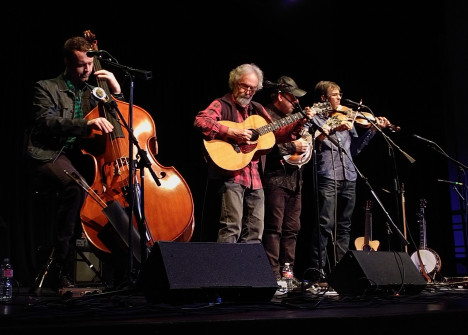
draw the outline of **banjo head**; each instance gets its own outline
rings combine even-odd
[[[421,265],[419,260],[418,253],[420,257],[426,273],[428,274],[432,274],[436,272],[440,271],[441,265],[441,261],[439,255],[434,251],[428,248],[424,249],[421,249],[413,253],[411,256],[412,261],[416,265],[417,269],[421,272]]]

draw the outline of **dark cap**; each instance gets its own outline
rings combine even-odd
[[[299,88],[296,83],[293,79],[287,76],[282,76],[276,80],[276,83],[281,84],[282,84],[284,88],[282,89],[284,92],[293,94],[296,97],[300,97],[304,96],[307,92]]]

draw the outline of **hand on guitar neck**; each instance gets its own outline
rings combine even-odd
[[[373,204],[371,200],[368,200],[366,204],[365,227],[365,236],[356,238],[355,243],[356,250],[373,251],[377,251],[379,247],[380,243],[378,240],[372,240],[372,214],[371,210]]]

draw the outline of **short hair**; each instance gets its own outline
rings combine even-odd
[[[235,86],[243,75],[254,72],[258,78],[258,82],[257,91],[263,88],[263,79],[264,77],[263,72],[256,64],[252,63],[246,63],[248,64],[243,64],[238,66],[232,70],[231,71],[229,75],[229,87],[232,91],[233,90]]]
[[[328,89],[330,88],[334,89],[335,88],[341,91],[340,86],[336,83],[332,81],[319,81],[316,85],[314,89],[314,97],[315,101],[320,101],[323,94],[326,98],[328,94]]]
[[[71,60],[74,59],[74,51],[88,51],[92,49],[93,49],[93,45],[87,40],[84,37],[78,36],[74,37],[72,37],[66,40],[63,47],[63,51],[64,57]]]

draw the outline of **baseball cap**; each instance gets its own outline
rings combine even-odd
[[[307,92],[299,88],[295,81],[290,77],[286,76],[282,76],[276,80],[276,83],[281,84],[282,84],[284,88],[282,90],[285,92],[293,94],[296,97],[300,97],[304,96]]]

